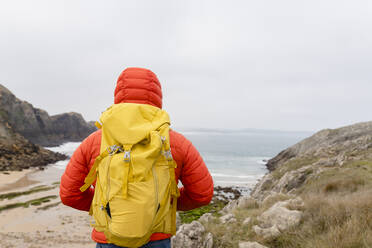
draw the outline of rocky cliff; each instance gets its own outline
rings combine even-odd
[[[297,190],[307,181],[326,171],[336,168],[343,170],[348,168],[353,165],[365,161],[372,161],[372,121],[352,125],[336,129],[326,129],[318,132],[312,136],[279,153],[278,155],[268,161],[267,166],[271,173],[267,174],[256,186],[251,195],[262,198],[272,191],[284,193]]]
[[[290,160],[297,159],[301,157],[309,157],[324,158],[328,159],[333,158],[340,163],[346,159],[350,159],[354,152],[362,151],[372,147],[372,121],[370,122],[366,122],[344,127],[337,129],[326,129],[318,132],[312,136],[281,152],[276,156],[268,161],[267,168],[272,171],[284,164]]]
[[[44,110],[32,107],[33,105],[25,101],[19,99],[11,92],[7,88],[0,84],[0,115],[12,128],[15,132],[20,134],[33,143],[43,146],[56,146],[68,141],[80,141],[86,137],[96,129],[92,123],[87,123],[79,113],[67,113],[51,116]]]
[[[0,171],[6,171],[19,170],[26,169],[32,167],[38,167],[40,168],[44,166],[67,158],[67,156],[59,153],[55,153],[49,150],[43,148],[30,142],[21,135],[15,132],[7,121],[0,115]]]

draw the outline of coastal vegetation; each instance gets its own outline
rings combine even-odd
[[[20,196],[27,195],[43,191],[47,191],[55,188],[59,185],[50,186],[40,185],[41,186],[37,186],[25,191],[15,192],[11,192],[3,194],[0,194],[0,201],[6,199],[8,199],[9,200]]]
[[[28,207],[31,205],[34,206],[38,206],[44,203],[48,202],[52,199],[54,199],[58,197],[55,195],[49,195],[40,198],[34,199],[24,202],[20,202],[8,204],[1,206],[0,207],[0,212],[11,209],[21,207],[27,208]]]

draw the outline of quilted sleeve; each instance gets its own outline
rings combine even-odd
[[[64,173],[61,178],[60,189],[60,196],[62,203],[66,205],[80,210],[89,211],[90,207],[93,197],[94,193],[94,189],[90,188],[84,192],[80,192],[80,187],[84,184],[84,180],[90,169],[93,163],[95,158],[99,155],[101,133],[97,131],[92,134],[83,141],[73,154],[66,168]]]
[[[179,168],[177,177],[181,180],[183,186],[180,190],[180,196],[178,199],[178,210],[183,210],[181,211],[190,210],[205,205],[209,204],[213,196],[213,181],[208,169],[199,153],[192,143],[183,136],[173,131],[173,138],[176,142],[175,151],[176,155],[175,159]]]

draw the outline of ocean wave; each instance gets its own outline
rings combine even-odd
[[[227,162],[225,161],[234,162],[252,162],[262,164],[266,164],[266,160],[270,159],[270,157],[266,157],[248,156],[241,156],[224,154],[222,155],[213,155],[203,154],[202,156],[205,161],[212,162]]]
[[[71,156],[73,153],[81,143],[82,142],[68,142],[56,147],[45,147],[45,148],[54,152],[57,152],[65,154],[69,156]]]
[[[262,177],[264,175],[233,175],[218,173],[212,173],[210,174],[214,177],[218,177],[235,178],[241,178],[254,179]]]
[[[227,181],[216,180],[214,183],[216,186],[221,185],[240,185],[249,186],[253,186],[257,183],[254,181],[255,182],[239,181],[231,181],[227,180]]]
[[[70,160],[61,160],[63,161],[59,161],[54,164],[53,163],[53,167],[59,169],[64,170],[66,167],[69,161]]]

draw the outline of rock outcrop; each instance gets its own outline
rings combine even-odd
[[[49,116],[47,112],[41,109],[34,108],[33,105],[25,101],[18,99],[15,95],[2,85],[0,83],[0,116],[12,127],[15,132],[20,134],[33,143],[43,146],[57,146],[68,141],[80,141],[86,137],[96,129],[92,123],[87,123],[79,113],[67,113],[53,116]]]
[[[291,159],[302,157],[304,158],[309,157],[318,157],[330,162],[330,164],[342,164],[343,160],[347,159],[347,155],[352,155],[353,151],[358,151],[367,149],[372,147],[372,121],[368,122],[360,123],[336,129],[327,129],[320,131],[308,138],[281,152],[276,156],[268,161],[267,167],[271,172]]]
[[[276,203],[271,207],[259,216],[257,219],[260,223],[258,226],[252,226],[257,235],[264,236],[262,237],[266,238],[274,237],[280,234],[280,232],[284,231],[299,224],[301,220],[303,214],[301,211],[288,209],[289,206],[302,206],[303,203],[301,199],[297,198],[298,199],[292,199],[285,201],[281,201]]]
[[[211,247],[210,245],[211,241],[210,242],[210,237],[209,235],[208,239],[203,239],[205,233],[205,229],[203,225],[199,222],[198,221],[194,221],[189,224],[183,224],[179,229],[174,237],[172,237],[172,247],[179,248],[187,247],[192,248],[198,248],[207,247],[205,246]],[[213,239],[212,241],[212,245],[213,247]]]
[[[364,122],[336,129],[328,129],[320,131],[312,136],[279,153],[278,155],[268,161],[267,168],[272,172],[265,175],[255,187],[251,193],[251,196],[260,201],[273,192],[282,193],[291,193],[295,190],[300,188],[308,179],[316,176],[326,170],[335,167],[339,168],[354,161],[359,161],[364,160],[368,161],[372,160],[372,122]]]

